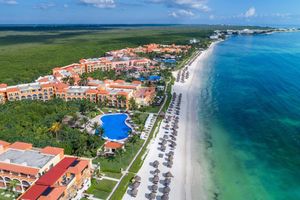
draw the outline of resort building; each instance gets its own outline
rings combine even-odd
[[[35,148],[31,144],[22,142],[16,142],[11,144],[0,140],[0,189],[10,189],[10,188],[19,193],[24,193],[19,199],[29,200],[42,199],[69,199],[73,198],[78,199],[82,198],[82,193],[90,186],[91,176],[91,160],[84,158],[78,158],[64,155],[64,149],[55,147]]]
[[[2,104],[6,102],[6,98],[8,98],[6,96],[7,84],[0,84],[0,104]]]
[[[45,83],[42,84],[38,82],[27,84],[22,84],[14,86],[9,86],[5,88],[6,97],[8,101],[26,100],[41,100],[46,101],[53,98],[54,96],[53,84]]]
[[[187,45],[174,45],[176,44],[169,45],[153,44],[149,44],[141,47],[138,47],[133,50],[136,53],[156,53],[167,53],[174,54],[187,53],[191,46]]]
[[[95,103],[97,103],[111,107],[128,108],[128,103],[131,98],[137,98],[137,103],[141,102],[140,106],[150,105],[156,93],[152,88],[146,87],[142,87],[142,83],[139,81],[134,81],[130,83],[122,80],[107,80],[101,81],[88,78],[87,86],[71,86],[67,84],[63,83],[51,78],[51,83],[49,81],[49,77],[41,77],[34,83],[17,85],[7,87],[7,85],[3,84],[0,85],[0,103],[4,103],[7,101],[30,100],[40,100],[45,101],[49,100],[53,98],[60,98],[66,101],[77,100],[83,100],[85,99]],[[47,80],[48,82],[42,82]]]
[[[104,144],[104,154],[107,155],[114,155],[117,150],[122,149],[124,150],[125,148],[124,144],[118,142],[108,141]]]
[[[25,84],[21,84],[13,86],[8,86],[5,84],[0,84],[0,105],[8,101],[29,100],[39,100],[46,101],[55,98],[60,98],[67,101],[74,100],[81,100],[86,99],[96,103],[100,103],[113,107],[128,107],[128,103],[131,98],[134,98],[139,106],[146,106],[151,104],[156,93],[154,88],[142,87],[140,81],[134,81],[131,83],[127,83],[122,80],[113,81],[109,80],[102,81],[98,80],[88,79],[88,83],[82,84],[80,76],[85,73],[89,73],[98,70],[106,71],[110,70],[114,70],[118,72],[123,71],[131,71],[132,77],[139,76],[140,73],[147,73],[157,69],[158,68],[152,65],[156,62],[146,58],[142,58],[137,55],[138,52],[143,52],[147,53],[155,51],[166,52],[177,52],[186,51],[190,46],[162,45],[154,44],[150,44],[142,47],[134,48],[129,48],[107,52],[105,57],[85,59],[81,59],[78,64],[76,63],[62,67],[57,67],[52,70],[52,75],[40,77],[33,83]]]
[[[73,199],[78,200],[82,198],[84,191],[88,189],[91,184],[91,160],[87,159],[71,157],[64,157],[61,161],[36,181],[34,185],[29,188],[24,194],[19,197],[20,200],[66,200]]]
[[[32,144],[20,142],[16,142],[12,144],[4,141],[0,141],[0,188],[5,189],[11,187],[11,184],[14,184],[14,191],[22,193],[25,191],[39,178],[48,171],[60,161],[64,156],[64,150],[60,148],[48,147],[41,149],[33,148]]]
[[[139,106],[146,106],[150,105],[153,101],[156,94],[156,91],[154,87],[148,87],[146,88],[141,88],[135,92],[134,97],[134,98],[136,102]]]

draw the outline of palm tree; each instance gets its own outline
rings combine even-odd
[[[79,116],[75,113],[76,114],[72,115],[72,119],[70,121],[71,124],[69,124],[73,127],[75,127],[76,124],[79,119]]]
[[[118,149],[114,152],[117,154],[118,154],[118,157],[119,155],[121,166],[122,164],[122,158],[124,154],[124,150],[122,149]]]
[[[118,102],[122,103],[121,104],[121,108],[125,103],[126,105],[126,100],[127,100],[126,96],[125,96],[121,95],[123,96],[118,96]]]
[[[68,83],[72,86],[74,86],[75,82],[74,78],[72,77],[70,77]]]
[[[68,84],[70,78],[71,77],[67,76],[63,78],[62,77],[62,82],[66,84]]]
[[[92,126],[91,127],[91,128],[95,133],[98,129],[99,133],[99,137],[100,135],[100,131],[99,130],[100,124],[97,122],[93,122]]]
[[[49,127],[49,131],[53,133],[53,135],[54,133],[57,141],[58,139],[58,134],[61,129],[61,123],[57,122],[54,122],[50,128]]]
[[[101,125],[98,129],[99,133],[99,137],[100,135],[101,139],[104,133],[104,129]]]
[[[83,73],[80,77],[80,85],[85,86],[88,84],[88,78],[87,80],[88,77],[86,73]]]
[[[18,183],[18,181],[16,180],[11,180],[9,183],[8,191],[9,190],[11,192],[15,192],[16,190],[15,189]]]
[[[109,106],[109,101],[106,96],[104,99],[104,106]]]
[[[135,98],[130,98],[129,103],[129,107],[132,111],[133,110],[137,109],[137,105],[135,100],[133,99]]]
[[[88,125],[89,119],[87,117],[83,117],[81,120],[81,124],[84,125],[84,129],[86,129],[87,123]]]

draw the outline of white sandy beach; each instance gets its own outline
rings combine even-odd
[[[216,43],[214,43],[199,56],[193,62],[188,68],[190,76],[184,83],[178,82],[175,83],[173,90],[177,95],[182,94],[182,99],[180,109],[178,135],[176,141],[177,145],[174,151],[174,163],[171,169],[163,164],[166,158],[165,154],[172,150],[168,144],[162,159],[158,156],[161,152],[159,143],[165,134],[166,130],[162,127],[165,127],[166,123],[162,122],[157,136],[150,142],[149,151],[141,168],[138,174],[141,178],[141,183],[138,189],[138,193],[136,197],[131,197],[128,192],[124,195],[123,199],[146,199],[148,195],[151,191],[149,187],[154,184],[150,181],[153,176],[152,172],[155,168],[149,164],[158,159],[159,163],[158,169],[160,170],[159,176],[158,191],[156,195],[156,199],[161,199],[162,194],[162,189],[164,186],[161,181],[165,179],[163,174],[169,171],[175,176],[171,179],[169,199],[174,200],[194,199],[201,200],[208,199],[208,182],[209,178],[207,174],[208,166],[204,158],[198,162],[193,155],[197,155],[196,157],[200,157],[202,147],[197,143],[199,139],[199,124],[197,118],[197,108],[199,91],[201,86],[200,73],[204,66],[204,61],[211,53]],[[175,108],[170,115],[175,116]],[[174,72],[175,77],[178,75]]]

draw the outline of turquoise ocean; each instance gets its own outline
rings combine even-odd
[[[211,177],[214,187],[212,191],[211,199],[230,200],[300,200],[300,33],[295,31],[290,33],[277,33],[266,35],[240,36],[234,36],[216,45],[210,57],[206,59],[204,68],[200,75],[203,82],[199,98],[199,117],[205,138],[206,155],[209,161]]]

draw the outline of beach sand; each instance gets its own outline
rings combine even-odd
[[[188,68],[190,76],[184,83],[178,82],[174,83],[173,91],[178,94],[182,93],[182,100],[180,108],[179,123],[178,135],[176,141],[177,145],[174,151],[174,163],[172,168],[169,168],[163,165],[165,159],[158,156],[161,152],[159,149],[160,138],[162,138],[166,130],[162,128],[166,125],[163,121],[157,135],[150,143],[148,150],[149,150],[144,162],[138,174],[141,178],[141,183],[138,189],[138,193],[135,198],[131,197],[128,192],[124,195],[123,199],[146,199],[148,194],[151,192],[149,186],[153,185],[150,180],[153,176],[152,172],[155,168],[149,164],[157,159],[160,163],[158,169],[161,171],[158,175],[160,180],[164,180],[163,174],[169,171],[175,176],[171,179],[169,199],[174,200],[194,199],[201,200],[209,199],[209,191],[210,185],[208,169],[208,165],[204,155],[204,143],[201,138],[201,133],[198,118],[198,104],[201,85],[201,76],[199,75],[203,69],[205,61],[211,54],[216,43],[214,43],[207,49],[201,53]],[[159,199],[162,195],[161,189],[163,188],[163,184],[159,183],[158,188],[157,199]],[[167,150],[164,152],[169,152],[170,150],[167,144]],[[173,72],[176,78],[177,72]]]

